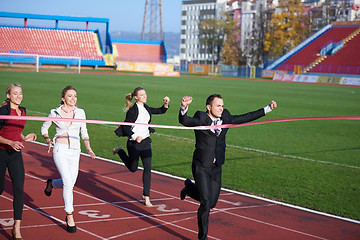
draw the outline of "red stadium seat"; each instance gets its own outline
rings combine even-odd
[[[119,54],[116,58],[115,60],[118,61],[139,62],[162,63],[164,62],[164,55],[165,55],[163,46],[159,44],[154,44],[128,43],[113,43],[116,47]]]
[[[45,55],[82,57],[82,59],[97,60],[103,60],[103,56],[98,55],[94,32],[88,31],[60,30],[27,28],[5,27],[0,27],[0,51],[9,53],[11,49],[17,52],[24,49],[24,53]]]
[[[321,49],[330,43],[335,43],[343,41],[347,37],[359,28],[358,26],[334,26],[300,50],[288,59],[281,64],[277,69],[282,70],[293,71],[295,65],[301,65],[304,69],[316,60],[319,56]],[[339,69],[343,69],[340,71],[344,71],[348,68],[338,68],[335,71],[335,67],[330,68],[324,65],[352,65],[356,62],[357,65],[360,65],[359,56],[350,56],[349,54],[355,55],[354,52],[360,52],[358,46],[360,46],[358,40],[352,39],[340,50],[332,56],[329,56],[319,64],[312,68],[309,72],[319,72],[338,71],[335,73],[339,73]],[[357,35],[357,39],[360,37]]]

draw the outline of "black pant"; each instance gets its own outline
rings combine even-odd
[[[221,166],[216,166],[214,163],[214,166],[210,168],[205,168],[193,162],[192,166],[192,170],[193,176],[195,180],[195,184],[186,181],[186,191],[187,195],[196,200],[200,202],[197,214],[199,231],[198,236],[199,239],[207,239],[210,209],[214,208],[216,205],[220,194],[221,186]]]
[[[126,166],[132,173],[138,170],[139,157],[141,157],[144,169],[142,178],[143,184],[143,196],[150,196],[151,174],[151,167],[152,155],[151,144],[151,140],[149,137],[144,139],[139,143],[135,141],[127,141],[128,156],[123,149],[119,150],[118,154]]]
[[[0,196],[4,190],[6,167],[8,170],[12,183],[14,197],[13,198],[14,220],[21,220],[22,216],[24,200],[24,187],[25,173],[22,155],[21,153],[14,150],[0,149]]]

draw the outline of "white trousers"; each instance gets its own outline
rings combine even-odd
[[[57,179],[52,181],[53,188],[63,188],[63,196],[65,207],[66,212],[74,212],[73,201],[73,188],[76,182],[78,174],[79,169],[80,149],[70,149],[68,145],[56,143],[53,149],[53,158],[56,166],[61,177],[61,179]]]

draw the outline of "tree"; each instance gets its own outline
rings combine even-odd
[[[237,66],[242,65],[243,62],[241,48],[240,44],[238,40],[239,38],[237,34],[235,34],[235,30],[233,35],[228,36],[226,41],[224,42],[223,47],[221,53],[222,63],[226,65],[232,65]]]
[[[233,32],[235,24],[234,19],[230,15],[225,13],[218,18],[213,18],[200,21],[199,26],[199,38],[203,46],[208,54],[212,56],[211,62],[217,65],[220,59],[221,50],[225,41]]]
[[[278,9],[276,9],[280,11],[275,11],[272,16],[267,33],[265,35],[264,50],[267,52],[270,59],[274,59],[284,54],[289,51],[307,38],[308,34],[308,27],[309,23],[307,18],[305,15],[305,10],[304,6],[301,2],[301,0],[284,0],[280,2]]]
[[[260,3],[257,7],[254,21],[253,30],[251,34],[252,35],[250,39],[249,38],[251,48],[249,50],[248,48],[250,58],[246,61],[252,66],[258,66],[263,64],[265,56],[264,46],[265,30],[265,24],[264,5]]]

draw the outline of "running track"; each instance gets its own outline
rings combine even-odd
[[[25,240],[34,239],[84,239],[88,240],[97,239],[197,239],[197,227],[196,212],[199,204],[189,198],[184,201],[179,200],[179,192],[183,185],[183,179],[176,178],[156,173],[152,173],[152,184],[151,197],[154,207],[145,207],[139,199],[142,193],[141,170],[134,173],[129,172],[123,165],[102,159],[92,159],[85,155],[81,156],[79,177],[74,192],[74,198],[75,210],[74,215],[78,230],[75,234],[67,233],[65,229],[65,215],[61,190],[54,190],[51,197],[46,197],[43,192],[46,178],[58,178],[58,173],[46,146],[34,143],[26,143],[23,152],[26,175],[25,186],[25,202],[22,225],[22,235]],[[360,222],[310,211],[304,209],[234,192],[223,190],[216,208],[211,211],[208,239],[356,239],[360,239]],[[0,197],[0,239],[11,239],[12,217],[12,191],[10,179],[7,175],[4,192]]]

